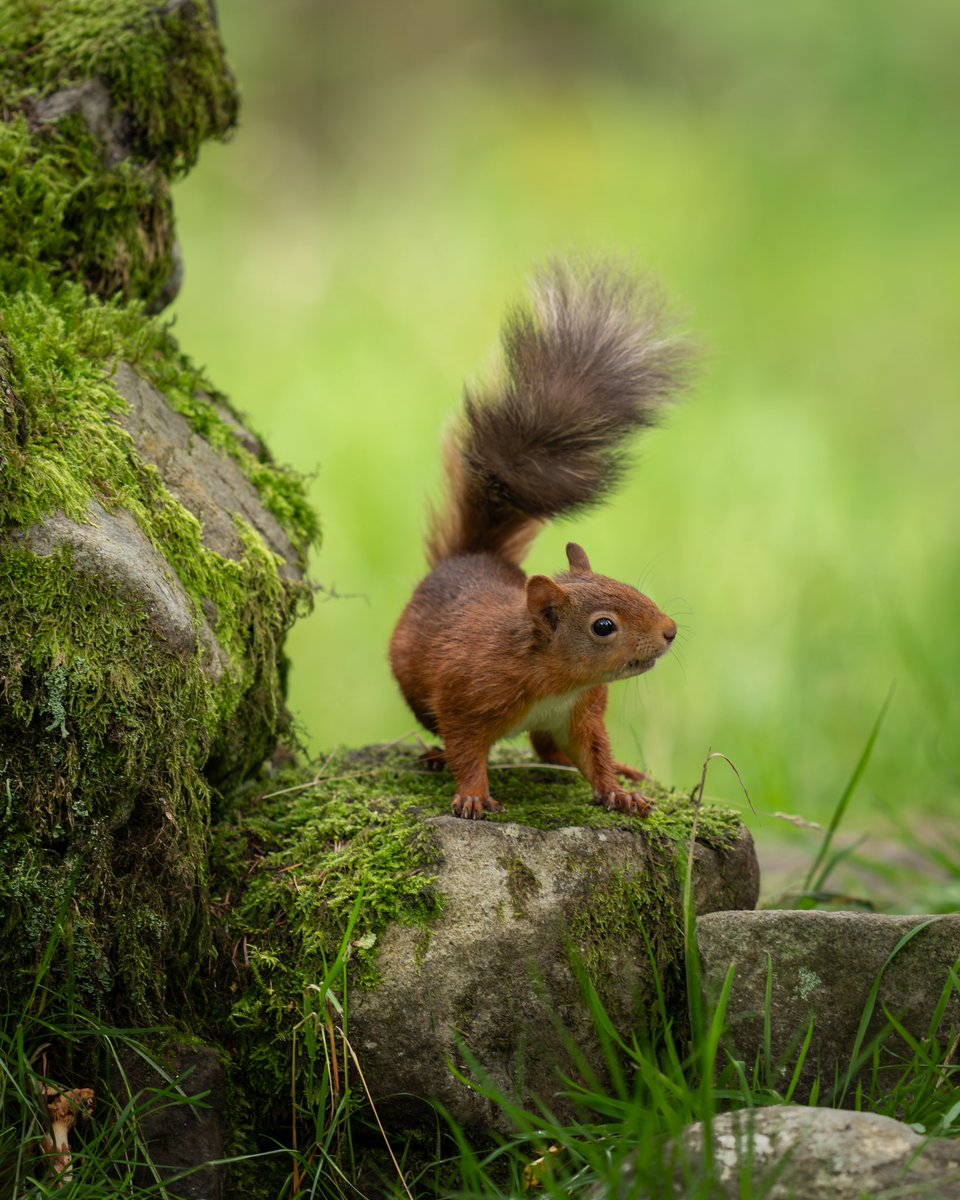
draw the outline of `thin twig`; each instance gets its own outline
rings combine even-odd
[[[403,1172],[394,1154],[374,1103],[357,1056],[345,1033],[341,1029],[341,1035],[355,1066],[379,1128],[390,1157],[406,1195],[411,1200],[415,1200],[405,1180]]]
[[[316,776],[310,781],[306,783],[264,794],[262,799],[267,799],[286,794],[305,790],[316,785],[322,777],[325,770],[335,756],[336,752],[332,752],[327,758],[322,765]]]
[[[572,765],[542,762],[524,762],[513,762],[490,764],[487,769],[491,771],[504,770],[551,770],[577,774],[578,768]]]

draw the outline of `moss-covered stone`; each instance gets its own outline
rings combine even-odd
[[[175,0],[171,3],[143,0],[4,0],[0,7],[0,29],[4,33],[0,58],[0,101],[7,110],[28,99],[35,103],[56,93],[98,80],[106,86],[115,109],[114,118],[134,156],[144,162],[155,162],[162,170],[183,172],[194,164],[202,142],[227,132],[235,120],[238,100],[211,9],[203,0]]]
[[[110,164],[100,142],[90,133],[82,117],[71,113],[33,132],[26,117],[19,116],[0,128],[0,281],[11,291],[28,285],[31,268],[39,262],[54,277],[81,279],[89,290],[105,297],[143,298],[150,306],[159,307],[176,269],[173,215],[167,176],[154,167],[140,167],[126,159]]]
[[[236,793],[214,831],[211,870],[220,890],[216,900],[222,946],[223,1009],[216,1021],[228,1029],[245,1077],[254,1080],[265,1103],[281,1103],[289,1095],[292,1048],[308,990],[324,983],[348,933],[349,975],[338,978],[334,988],[367,989],[379,983],[378,952],[381,939],[390,926],[415,927],[413,958],[422,962],[431,949],[431,929],[444,912],[445,897],[437,890],[438,842],[426,818],[449,813],[452,784],[449,776],[426,771],[417,752],[407,746],[334,754],[317,767],[285,769]],[[655,961],[665,974],[677,975],[682,937],[677,852],[688,844],[696,810],[690,796],[650,784],[657,806],[643,822],[604,810],[593,803],[588,785],[577,775],[535,765],[524,753],[509,749],[497,753],[493,766],[503,810],[487,819],[490,825],[514,823],[548,831],[578,826],[590,829],[642,831],[645,843],[666,853],[653,875],[646,866],[615,879],[609,895],[592,895],[570,928],[571,945],[590,973],[600,980],[604,957],[645,919]],[[539,892],[536,861],[511,852],[498,863],[507,876],[509,901],[500,921],[520,919]],[[742,834],[738,813],[708,805],[697,818],[697,839],[705,845],[728,850]]]
[[[58,946],[44,981],[91,1006],[104,1004],[144,1021],[171,1014],[165,996],[182,997],[210,951],[206,856],[211,804],[218,787],[248,774],[272,749],[287,723],[282,694],[283,638],[310,595],[301,575],[319,528],[300,477],[274,465],[147,307],[161,304],[175,263],[168,180],[191,165],[204,138],[227,134],[236,113],[236,94],[209,8],[203,3],[150,4],[139,0],[0,0],[0,768],[0,976],[10,1004],[26,995],[48,944]],[[247,507],[227,506],[230,548],[211,539],[200,508],[170,483],[131,416],[148,391],[151,402],[239,479],[253,498]],[[155,573],[145,590],[132,585],[130,563]],[[162,620],[164,606],[178,615],[175,628]],[[283,544],[264,532],[272,521]],[[113,570],[103,545],[122,563]]]
[[[154,1014],[167,982],[162,964],[201,960],[206,922],[202,902],[212,762],[220,761],[219,775],[241,774],[270,751],[285,720],[279,674],[283,636],[308,594],[298,578],[280,576],[281,564],[256,530],[237,519],[242,555],[230,559],[206,547],[198,519],[171,495],[118,421],[125,404],[110,379],[118,353],[169,387],[169,396],[195,418],[195,376],[161,330],[126,310],[103,307],[76,291],[53,305],[28,292],[9,298],[0,321],[3,424],[0,430],[0,677],[2,684],[0,755],[7,805],[1,849],[5,929],[26,928],[31,936],[14,942],[27,977],[60,913],[69,915],[78,956],[73,980],[87,1003],[113,984],[112,962],[131,1006],[142,1016]],[[196,623],[214,612],[212,627],[227,669],[210,670],[209,655],[176,653],[153,632],[149,615],[123,588],[78,569],[69,546],[39,545],[35,531],[58,513],[83,524],[94,511],[127,513],[172,571],[194,608]],[[227,424],[204,412],[201,427],[220,430],[220,440],[262,488],[301,560],[317,530],[297,479],[253,458]]]

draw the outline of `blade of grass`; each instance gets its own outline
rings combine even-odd
[[[792,1076],[784,1097],[784,1102],[788,1104],[791,1102],[799,1083],[802,1071],[811,1046],[814,1028],[814,1022],[812,1017],[808,1023],[806,1032],[797,1057]]]
[[[827,830],[818,852],[803,884],[802,892],[820,892],[826,873],[821,869],[834,836],[845,814],[854,793],[869,763],[880,729],[893,698],[895,687],[891,685],[872,728],[857,764],[834,810]]]

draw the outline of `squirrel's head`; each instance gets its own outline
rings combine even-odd
[[[646,672],[668,651],[677,633],[677,624],[647,597],[630,586],[594,573],[583,548],[572,542],[566,546],[569,570],[555,579],[534,574],[526,582],[526,602],[540,645],[554,652],[576,678],[571,681],[577,688],[609,683]]]

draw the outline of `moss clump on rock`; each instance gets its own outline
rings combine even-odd
[[[6,287],[22,287],[38,265],[56,279],[78,279],[98,295],[140,299],[158,309],[169,296],[177,271],[169,180],[192,166],[204,139],[226,136],[235,122],[238,99],[208,5],[192,0],[156,5],[139,0],[59,0],[58,4],[0,0],[0,276]]]
[[[11,290],[28,286],[32,270],[38,263],[54,277],[80,279],[90,291],[105,297],[141,298],[154,308],[161,307],[171,280],[177,274],[173,217],[168,178],[154,167],[142,167],[124,158],[114,163],[106,159],[102,144],[90,132],[82,116],[71,113],[38,130],[31,130],[29,119],[21,115],[0,128],[0,280]]]
[[[26,100],[35,105],[55,93],[85,87],[92,80],[100,80],[110,97],[115,124],[122,125],[125,141],[138,160],[155,163],[164,173],[181,173],[194,164],[203,141],[227,133],[237,117],[238,97],[212,13],[204,0],[173,0],[172,4],[146,0],[59,0],[55,3],[5,0],[0,4],[0,29],[4,34],[0,59],[0,101],[7,110]]]
[[[167,493],[157,470],[143,460],[117,417],[129,409],[112,376],[124,361],[162,393],[170,407],[182,414],[196,433],[237,463],[291,539],[297,567],[304,567],[309,546],[318,538],[318,519],[306,500],[302,478],[250,449],[250,437],[235,422],[223,398],[181,352],[163,322],[145,317],[141,306],[100,302],[76,284],[55,285],[38,275],[26,291],[0,292],[0,519],[5,526],[27,526],[57,510],[83,521],[91,501],[131,511],[153,544],[174,556],[172,563],[184,584],[200,598],[213,585],[203,564],[202,530],[190,512]]]
[[[281,1103],[289,1093],[292,1044],[308,990],[321,984],[341,948],[350,921],[349,984],[354,993],[377,986],[379,942],[390,926],[421,927],[415,936],[420,961],[430,949],[429,931],[444,914],[445,897],[438,889],[438,840],[427,818],[449,814],[452,783],[447,775],[428,772],[413,749],[398,747],[336,753],[317,767],[292,767],[243,788],[220,814],[212,842],[212,874],[217,881],[223,1009],[217,1020],[228,1028],[243,1070],[267,1105]],[[504,810],[490,817],[487,825],[520,824],[544,831],[571,827],[636,831],[671,864],[653,875],[641,863],[614,895],[591,900],[571,927],[571,944],[590,972],[620,942],[628,925],[635,935],[642,913],[657,910],[656,926],[649,929],[658,965],[676,967],[683,937],[676,856],[688,843],[696,813],[690,797],[652,784],[656,806],[649,818],[639,822],[596,806],[580,776],[536,766],[526,754],[506,751],[494,760],[495,788]],[[532,859],[501,851],[512,912],[500,916],[515,921],[539,894]],[[713,806],[700,810],[696,839],[721,850],[734,846],[743,831],[738,813]],[[589,876],[589,864],[571,862],[571,875]],[[505,770],[507,756],[518,768]]]
[[[519,855],[503,855],[497,862],[507,871],[507,886],[512,910],[517,917],[526,915],[528,900],[541,890],[541,884],[534,869]]]

